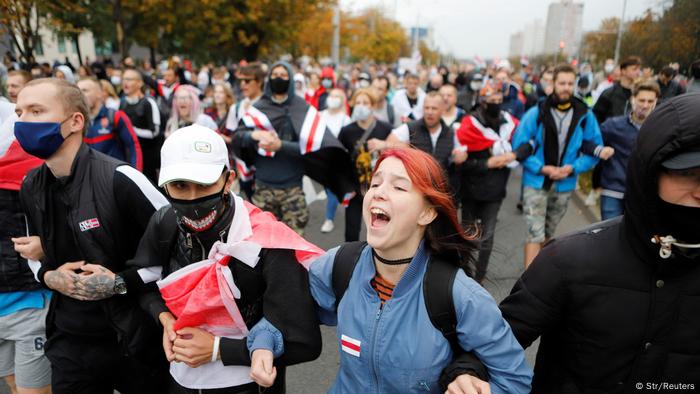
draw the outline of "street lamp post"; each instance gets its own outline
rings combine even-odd
[[[622,14],[618,28],[616,43],[614,56],[614,60],[615,64],[619,64],[620,52],[621,40],[624,21],[627,2],[627,0],[623,0],[623,7]]]
[[[333,36],[331,52],[332,61],[336,67],[339,63],[339,53],[340,31],[340,7],[339,3],[336,3],[333,10],[333,17],[332,21],[333,29]]]

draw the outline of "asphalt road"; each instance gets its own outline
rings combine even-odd
[[[498,219],[494,248],[488,270],[485,286],[497,301],[502,300],[510,291],[516,280],[523,272],[523,246],[526,229],[523,217],[515,207],[519,194],[520,176],[519,171],[513,171],[508,186],[508,194],[502,205]],[[322,326],[322,331],[324,348],[321,355],[316,361],[292,367],[287,372],[287,382],[288,394],[304,394],[325,393],[332,384],[339,365],[338,344],[334,328]],[[324,219],[325,201],[317,201],[311,204],[311,218],[306,233],[308,239],[326,250],[343,242],[344,214],[339,208],[335,222],[335,230],[327,234],[320,233],[320,227]],[[561,234],[579,229],[591,223],[572,201],[565,217],[559,227],[557,233]],[[538,341],[526,350],[528,360],[533,366]],[[0,383],[0,394],[9,394],[8,390],[4,383]]]

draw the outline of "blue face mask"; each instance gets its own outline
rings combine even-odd
[[[14,128],[15,136],[23,149],[31,155],[44,160],[52,156],[60,147],[65,140],[61,134],[61,126],[64,121],[60,123],[54,122],[16,122]]]

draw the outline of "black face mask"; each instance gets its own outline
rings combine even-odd
[[[288,92],[290,81],[287,79],[280,78],[278,77],[269,79],[270,89],[273,94],[284,94]]]
[[[193,200],[184,200],[168,197],[175,212],[180,226],[189,233],[198,233],[203,232],[213,227],[223,215],[229,204],[228,193],[225,193],[225,184],[221,191],[216,193]]]
[[[495,118],[499,117],[501,109],[501,104],[499,103],[486,103],[486,113],[489,117],[494,118]]]
[[[666,234],[658,234],[662,236],[671,235],[681,243],[692,244],[700,243],[700,208],[684,206],[667,202],[659,199],[659,218],[662,228],[662,232],[666,232]]]

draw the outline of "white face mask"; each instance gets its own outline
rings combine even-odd
[[[615,65],[613,64],[606,64],[604,67],[605,72],[608,74],[612,73],[614,71],[615,67]]]
[[[470,82],[470,88],[472,91],[477,92],[482,88],[482,82],[478,81],[474,81]]]
[[[353,110],[353,112],[352,116],[354,120],[359,121],[365,121],[371,116],[372,112],[371,108],[367,106],[363,105],[356,105]]]
[[[113,76],[110,78],[111,84],[115,86],[119,86],[121,83],[121,77],[119,76]]]
[[[370,82],[364,79],[363,79],[359,81],[359,87],[364,88],[366,88],[370,86]]]
[[[326,101],[326,104],[329,109],[336,109],[340,108],[342,104],[342,100],[339,97],[329,96]]]

